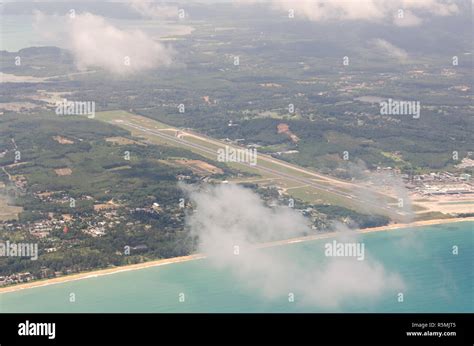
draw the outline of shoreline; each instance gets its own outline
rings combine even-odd
[[[127,265],[116,267],[103,269],[99,269],[87,272],[68,275],[50,279],[36,280],[34,281],[0,288],[0,294],[13,292],[56,284],[108,275],[123,272],[148,268],[153,267],[202,259],[207,257],[202,254],[193,254],[191,255],[155,260],[142,263]],[[467,217],[465,218],[453,218],[426,220],[409,223],[401,223],[391,224],[384,226],[361,229],[355,232],[362,234],[387,231],[392,231],[397,229],[412,228],[434,225],[474,221],[474,217]],[[264,248],[316,240],[320,239],[331,238],[335,236],[336,232],[327,232],[329,233],[294,238],[283,240],[275,241],[257,245],[256,248]]]

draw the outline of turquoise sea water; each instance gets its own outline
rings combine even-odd
[[[326,309],[317,306],[287,302],[289,297],[264,298],[258,289],[251,289],[225,269],[217,269],[206,260],[192,261],[92,278],[9,293],[0,294],[0,312],[328,312],[474,312],[474,295],[473,291],[474,277],[474,221],[366,234],[360,238],[371,257],[382,263],[387,271],[399,273],[406,285],[403,304],[397,301],[395,292],[388,292],[377,299],[365,299],[353,300],[335,309]],[[324,245],[328,240],[324,239],[269,248],[260,251],[273,251],[277,254],[283,254],[296,260],[304,258],[317,266],[324,260]],[[459,255],[453,255],[452,246],[459,246]],[[185,302],[179,302],[179,293],[185,293]],[[72,304],[69,299],[71,293],[75,294],[76,301]]]

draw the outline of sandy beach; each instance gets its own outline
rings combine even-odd
[[[69,275],[51,279],[41,280],[0,288],[0,293],[5,293],[56,284],[118,273],[127,271],[136,270],[152,267],[201,259],[207,257],[202,254],[194,254],[192,255],[156,260],[137,264],[116,267]],[[457,222],[474,221],[474,217],[460,218],[437,219],[421,221],[417,221],[412,223],[406,223],[390,224],[386,226],[362,229],[355,232],[363,234],[368,233],[386,231],[392,231],[397,229],[419,227],[424,226],[453,223]],[[332,232],[328,233],[276,241],[258,245],[257,248],[263,248],[283,245],[333,237],[338,233]]]

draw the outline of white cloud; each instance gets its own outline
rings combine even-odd
[[[198,190],[186,187],[190,197],[195,205],[195,211],[187,219],[187,224],[191,229],[191,233],[199,237],[199,251],[207,255],[211,264],[223,270],[231,272],[245,288],[254,290],[267,299],[286,299],[289,293],[293,293],[300,304],[331,309],[337,309],[352,299],[366,299],[372,303],[384,294],[395,295],[404,285],[400,277],[386,271],[383,265],[366,255],[365,260],[359,262],[353,258],[328,258],[325,262],[318,265],[310,258],[294,258],[276,248],[270,249],[259,249],[254,246],[259,243],[280,239],[286,239],[302,235],[308,229],[307,220],[294,210],[284,207],[273,210],[265,206],[258,196],[251,191],[235,185],[208,186],[205,190]],[[356,240],[354,232],[345,229],[337,239]],[[235,246],[238,246],[239,254],[235,255]]]
[[[163,45],[155,41],[139,30],[127,31],[121,30],[106,22],[104,18],[87,13],[85,14],[77,15],[76,18],[70,20],[71,47],[79,67],[101,67],[113,73],[122,74],[126,74],[154,68],[160,66],[166,66],[171,64],[172,60],[172,51]]]
[[[370,41],[371,44],[380,54],[396,58],[397,59],[403,61],[407,59],[408,57],[408,53],[404,50],[396,46],[385,40],[381,39],[375,39]]]
[[[159,3],[154,2],[147,0],[132,0],[126,3],[134,10],[146,18],[156,19],[169,18],[178,18],[178,7],[176,6]]]
[[[434,15],[441,16],[447,16],[452,15],[458,13],[459,9],[454,0],[398,0],[402,2],[401,3],[400,8],[425,11]]]
[[[401,16],[399,16],[398,12],[394,15],[393,22],[396,25],[402,27],[409,27],[416,26],[420,25],[423,21],[422,18],[419,17],[414,14],[410,11],[403,11]]]
[[[349,1],[307,0],[297,1],[283,0],[273,0],[272,2],[274,7],[282,10],[295,9],[295,17],[300,15],[314,21],[322,21],[336,19],[342,19],[367,20],[380,19],[384,17],[384,7],[379,5],[381,1],[364,0],[356,1]]]
[[[236,4],[268,3],[273,9],[281,11],[287,12],[292,8],[295,12],[295,18],[303,18],[315,21],[346,20],[360,20],[378,22],[393,22],[400,26],[400,21],[396,16],[398,10],[402,9],[409,12],[408,18],[405,23],[405,26],[412,25],[418,25],[422,23],[422,19],[412,11],[416,11],[423,15],[446,16],[456,14],[459,10],[457,5],[451,0],[358,0],[356,1],[344,0],[253,0],[234,0]]]
[[[43,37],[57,37],[58,44],[70,50],[73,54],[78,69],[95,68],[101,68],[113,74],[126,75],[163,66],[168,66],[173,62],[174,50],[154,40],[140,30],[122,30],[111,24],[105,18],[89,13],[76,14],[73,18],[69,16],[45,16],[40,12],[36,12],[36,19],[34,24],[37,30],[40,30]]]

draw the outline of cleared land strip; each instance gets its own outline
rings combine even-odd
[[[236,162],[237,164],[267,173],[273,176],[279,177],[291,181],[307,185],[316,189],[326,191],[338,196],[362,203],[366,206],[369,206],[375,210],[384,211],[384,213],[397,214],[396,210],[388,205],[383,205],[366,200],[358,200],[358,197],[348,192],[342,191],[329,186],[329,182],[323,184],[318,183],[311,179],[293,175],[286,173],[258,164],[254,166],[244,162]],[[216,151],[203,145],[180,138],[155,130],[123,120],[118,123],[151,135],[157,136],[167,141],[181,145],[187,146],[211,155],[217,156]],[[269,159],[259,154],[259,161],[264,161]],[[228,145],[216,141],[212,144],[219,146]],[[271,162],[275,165],[280,165],[279,161],[271,159]],[[112,120],[108,123],[116,124]],[[229,146],[239,150],[238,147]],[[292,165],[287,168],[293,168]]]
[[[263,154],[259,154],[259,160],[263,160],[277,165],[318,179],[319,180],[326,181],[332,184],[339,185],[349,188],[358,187],[355,184],[324,175],[320,174],[284,161],[279,160],[272,157],[268,155]],[[199,140],[204,141],[217,146],[221,146],[224,144],[216,140],[208,137],[204,135],[198,134],[190,130],[187,130],[182,133],[182,137],[193,137]]]

